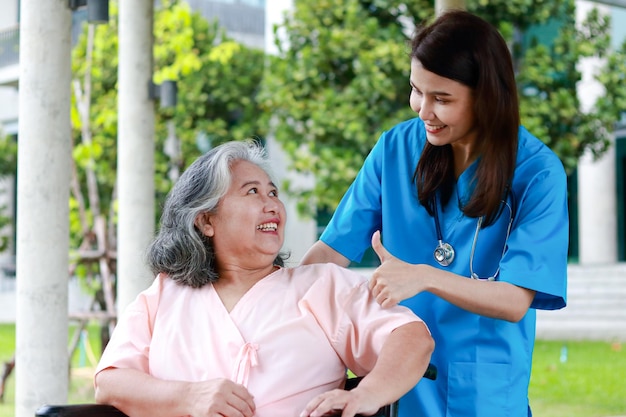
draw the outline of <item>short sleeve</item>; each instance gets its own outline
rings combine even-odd
[[[313,285],[304,299],[329,339],[333,347],[344,363],[355,373],[363,375],[372,370],[384,343],[393,330],[403,325],[413,322],[423,322],[409,309],[400,305],[383,309],[375,300],[368,288],[367,279],[351,270],[345,269],[333,264],[318,265],[327,269]],[[329,301],[322,303],[318,302],[324,299]]]
[[[560,161],[555,157],[537,161],[543,168],[532,175],[522,167],[515,175],[526,179],[526,187],[516,191],[517,205],[516,219],[508,243],[508,249],[501,263],[501,274],[500,279],[537,292],[530,307],[538,309],[558,309],[566,306],[567,268],[567,258],[569,237],[569,221],[568,217],[566,176]]]
[[[127,368],[134,369],[149,373],[149,353],[152,336],[153,323],[160,297],[162,284],[161,278],[157,277],[150,288],[139,294],[137,298],[127,307],[117,324],[97,366],[95,374],[107,368]]]
[[[333,216],[320,238],[325,243],[352,261],[360,262],[364,253],[369,247],[372,234],[381,227],[381,172],[385,132],[365,160],[357,176],[344,195]]]

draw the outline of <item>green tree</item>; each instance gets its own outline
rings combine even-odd
[[[315,174],[316,184],[313,189],[297,189],[287,182],[286,189],[299,197],[301,211],[309,214],[316,208],[334,209],[340,198],[354,178],[364,159],[382,131],[399,122],[415,116],[408,107],[409,85],[408,41],[416,24],[433,17],[433,2],[428,0],[405,2],[401,0],[321,0],[314,2],[295,0],[294,10],[280,27],[276,27],[278,55],[269,59],[261,97],[267,114],[271,114],[275,137],[288,154],[296,171]],[[567,169],[571,171],[584,151],[589,148],[596,154],[603,153],[620,107],[609,95],[591,114],[582,113],[576,93],[576,84],[581,78],[576,66],[580,58],[591,56],[606,57],[608,52],[608,20],[594,12],[580,31],[574,25],[575,8],[572,0],[546,2],[542,0],[477,0],[467,2],[468,9],[496,25],[510,43],[518,72],[523,123],[557,152]],[[610,95],[623,97],[626,85],[612,74],[610,67],[599,79],[612,90]],[[543,26],[555,27],[555,39],[546,47],[532,29]],[[615,55],[609,55],[613,70],[624,62]],[[560,16],[556,22],[551,16]]]
[[[8,179],[15,175],[17,167],[17,145],[12,137],[3,134],[2,130],[0,128],[0,153],[1,157],[0,170],[0,180]],[[4,251],[8,248],[10,233],[7,228],[11,225],[13,219],[5,213],[8,211],[6,205],[0,205],[0,252]],[[0,190],[0,193],[4,193],[4,190]]]
[[[246,47],[228,38],[217,22],[209,22],[182,1],[163,1],[155,12],[154,77],[155,84],[168,79],[177,81],[178,101],[174,109],[158,109],[156,124],[156,180],[158,200],[169,190],[176,175],[209,146],[233,139],[243,139],[252,135],[263,137],[265,132],[257,116],[259,111],[255,99],[263,69],[263,52]],[[81,276],[89,291],[93,291],[101,310],[113,312],[116,244],[116,205],[117,89],[118,45],[117,5],[114,1],[110,9],[111,18],[108,25],[86,25],[73,52],[72,61],[74,78],[72,115],[74,163],[70,212],[72,259],[72,273]]]

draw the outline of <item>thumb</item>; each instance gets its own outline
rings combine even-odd
[[[372,235],[371,244],[373,249],[379,258],[382,263],[391,257],[390,253],[386,250],[381,241],[381,235],[379,229]]]

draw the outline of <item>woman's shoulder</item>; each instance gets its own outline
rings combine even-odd
[[[420,153],[426,141],[426,137],[424,125],[422,120],[416,117],[399,123],[389,129],[384,131],[381,135],[372,152],[381,156],[388,156],[392,158],[396,155],[401,155],[410,156],[411,161],[418,157],[415,153]]]
[[[521,127],[520,132],[517,160],[513,181],[513,191],[518,201],[532,201],[531,206],[539,201],[554,201],[565,198],[567,194],[567,176],[563,164],[556,154],[543,142],[531,134],[525,129]]]
[[[518,140],[519,138],[516,174],[521,173],[527,178],[531,177],[535,174],[544,173],[551,173],[555,175],[559,175],[565,176],[564,166],[558,156],[543,142],[527,130],[525,127],[521,126],[519,132]]]
[[[422,120],[418,117],[416,117],[400,122],[384,132],[382,136],[388,140],[401,141],[407,141],[411,142],[418,141],[424,141],[426,138],[424,124]]]
[[[366,281],[366,277],[351,269],[339,266],[333,263],[318,263],[314,264],[301,265],[289,268],[284,268],[285,272],[290,275],[292,282],[296,282],[300,285],[311,286],[315,284],[323,284],[330,281],[336,285],[344,285],[350,287],[357,286]]]
[[[521,157],[523,160],[535,158],[542,158],[559,161],[558,156],[542,141],[530,132],[523,126],[520,125],[518,137],[519,142],[518,149],[518,161]]]

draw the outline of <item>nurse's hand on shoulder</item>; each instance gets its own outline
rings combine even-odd
[[[376,231],[373,235],[371,241],[372,247],[380,259],[381,264],[373,273],[369,283],[369,287],[377,302],[383,307],[390,307],[427,289],[425,285],[424,280],[420,278],[420,270],[429,266],[425,265],[414,265],[400,260],[389,253],[382,244],[380,236],[380,231]]]

